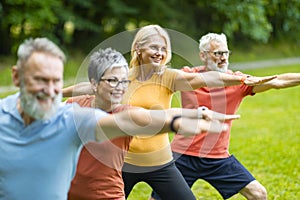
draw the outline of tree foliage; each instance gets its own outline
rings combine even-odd
[[[222,0],[171,0],[167,1],[155,0],[150,1],[130,0],[87,0],[83,1],[79,0],[2,0],[0,3],[0,54],[8,54],[14,51],[16,46],[26,38],[31,37],[45,36],[50,38],[61,45],[79,48],[91,48],[93,43],[104,39],[125,30],[137,28],[149,24],[158,24],[166,28],[176,30],[184,33],[195,39],[208,32],[223,32],[228,35],[229,39],[234,41],[253,40],[251,41],[267,42],[271,39],[278,39],[282,38],[297,39],[300,28],[298,24],[300,20],[300,0]]]

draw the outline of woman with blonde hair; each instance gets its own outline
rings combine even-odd
[[[273,78],[273,77],[260,78],[256,77],[245,77],[225,74],[217,72],[197,73],[187,73],[180,70],[168,68],[166,63],[170,62],[172,56],[170,39],[167,31],[158,25],[150,25],[140,28],[134,38],[131,49],[130,73],[129,78],[132,81],[123,97],[123,103],[148,109],[166,109],[170,108],[172,95],[177,91],[187,91],[206,86],[212,87],[245,84],[249,85],[262,83]],[[123,178],[125,186],[125,193],[127,198],[136,183],[143,181],[149,184],[159,195],[163,199],[178,199],[183,200],[195,199],[194,195],[176,167],[173,160],[168,133],[156,135],[150,137],[134,136],[132,140],[128,151],[125,156],[125,163],[123,167]]]

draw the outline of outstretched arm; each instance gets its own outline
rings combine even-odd
[[[243,84],[250,85],[259,85],[266,82],[276,78],[276,76],[258,77],[249,76],[249,77],[228,74],[214,71],[205,72],[201,73],[187,73],[183,71],[177,70],[178,72],[178,76],[176,77],[175,86],[175,91],[188,91],[203,87],[221,87],[235,85]]]
[[[98,141],[101,141],[121,136],[129,136],[140,135],[151,136],[160,133],[171,132],[169,131],[177,132],[188,136],[197,134],[203,131],[207,131],[219,133],[228,129],[227,125],[219,122],[228,119],[238,119],[240,115],[227,115],[219,113],[215,116],[208,120],[203,116],[207,115],[200,109],[176,109],[160,110],[132,109],[106,116],[106,117],[101,119],[98,123],[98,127],[96,131],[96,137]],[[201,110],[201,116],[199,113]]]
[[[63,97],[69,97],[76,96],[85,95],[87,94],[92,95],[93,93],[90,82],[82,82],[65,88],[63,88],[62,93],[63,93]]]
[[[268,82],[253,87],[253,93],[257,93],[266,91],[270,89],[279,89],[291,87],[300,85],[300,73],[284,73],[286,74],[281,74],[276,76],[278,77]]]
[[[201,73],[187,73],[180,70],[175,70],[179,72],[175,82],[175,91],[190,91],[199,88],[207,86],[208,87],[222,87],[226,86],[243,84],[250,85],[259,85],[266,82],[276,78],[276,76],[259,77],[249,76],[251,77],[245,77],[236,75],[232,75],[213,71]],[[90,94],[88,95],[92,95],[93,93],[91,86],[89,82],[82,82],[69,87],[63,88],[63,97],[69,97]]]
[[[164,111],[167,113],[167,114],[172,116],[179,115],[186,118],[191,118],[204,119],[208,121],[216,120],[221,121],[239,119],[240,117],[240,115],[233,115],[225,114],[213,111],[204,106],[200,106],[202,107],[198,107],[198,109],[194,109],[178,108],[172,108]]]

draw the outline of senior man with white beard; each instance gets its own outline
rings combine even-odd
[[[196,137],[185,138],[179,135],[175,135],[172,145],[173,156],[176,161],[176,166],[182,174],[190,187],[199,179],[203,179],[217,189],[224,199],[227,199],[238,193],[241,194],[248,199],[263,200],[267,199],[267,192],[264,186],[257,181],[251,174],[234,156],[229,154],[229,147],[230,133],[232,122],[227,120],[228,129],[220,134],[209,134],[209,132],[194,136]],[[249,86],[244,84],[240,85],[214,88],[203,87],[190,92],[181,92],[182,108],[196,108],[200,106],[205,106],[214,111],[228,114],[232,114],[236,113],[242,100],[247,96],[251,96],[272,89],[280,89],[300,85],[300,73],[286,73],[275,76],[276,78],[268,82],[263,83],[259,85]],[[240,75],[246,77],[250,76],[239,72],[234,72],[228,69],[230,52],[228,48],[226,34],[209,33],[201,37],[199,47],[200,51],[199,56],[205,66],[195,67],[184,67],[183,71],[191,73],[199,73],[211,71],[216,71],[229,74]],[[152,199],[160,199],[156,193],[152,194]]]

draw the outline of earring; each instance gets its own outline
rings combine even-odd
[[[141,54],[140,51],[140,49],[139,48],[135,48],[136,53],[139,55]]]
[[[93,80],[93,84],[91,86],[92,91],[95,93],[97,92],[97,84],[96,86]]]

